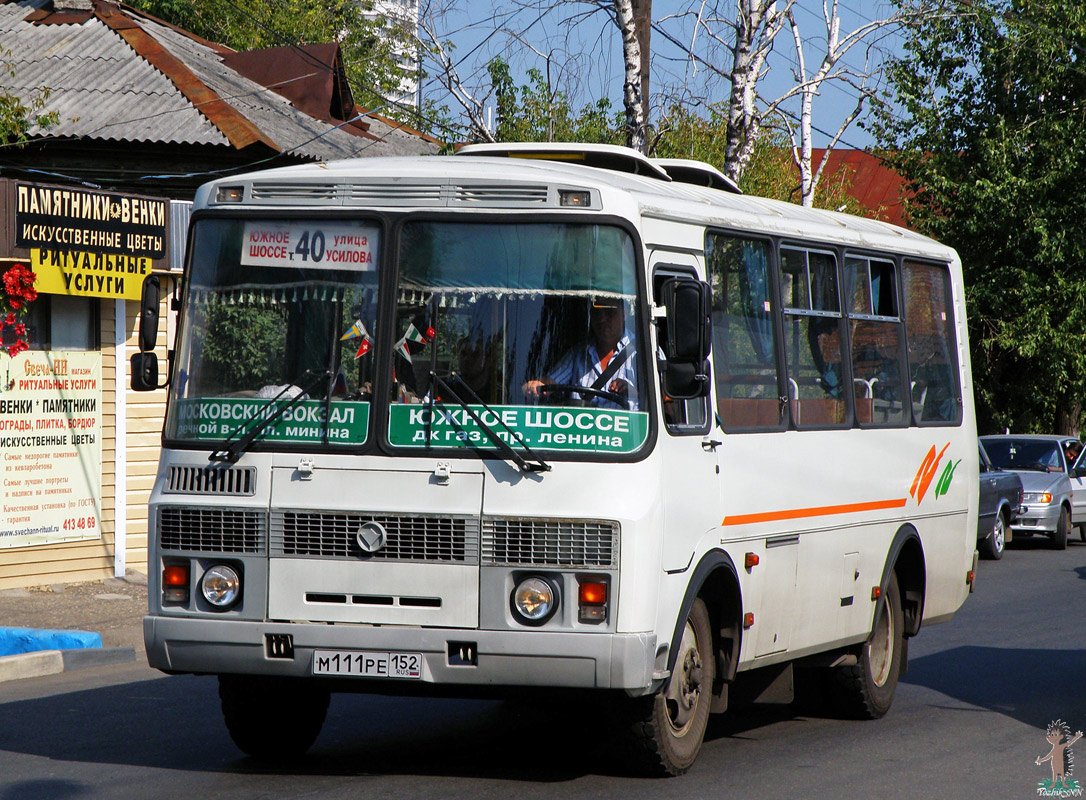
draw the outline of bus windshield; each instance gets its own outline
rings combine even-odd
[[[259,441],[301,444],[358,445],[366,442],[374,362],[361,357],[372,344],[377,319],[381,231],[376,224],[358,221],[216,219],[198,221],[194,231],[184,326],[179,337],[175,398],[166,422],[166,436],[178,440],[235,440],[287,403],[293,404],[256,437]]]
[[[184,326],[179,337],[178,366],[165,435],[172,440],[232,441],[264,422],[251,440],[265,447],[283,444],[357,447],[371,440],[375,403],[388,403],[387,428],[380,434],[393,448],[502,451],[498,438],[514,447],[578,453],[627,453],[639,450],[649,433],[633,239],[618,226],[559,222],[464,222],[412,220],[400,227],[395,276],[382,276],[382,230],[376,223],[350,220],[276,219],[203,219],[195,225]],[[382,282],[395,296],[379,303]]]
[[[470,412],[474,410],[504,438],[538,448],[591,452],[629,452],[640,447],[647,435],[646,401],[638,341],[636,264],[632,239],[622,228],[599,224],[417,221],[405,224],[401,237],[394,328],[397,338],[390,363],[389,444],[404,447],[490,447],[489,438]],[[453,388],[456,396],[450,399],[442,386]]]

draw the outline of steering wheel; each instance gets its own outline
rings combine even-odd
[[[589,395],[605,399],[618,405],[625,410],[629,410],[629,402],[627,398],[613,391],[597,389],[570,384],[553,383],[541,385],[540,390],[541,395],[568,393],[575,393],[583,395]],[[558,397],[552,402],[559,402]]]

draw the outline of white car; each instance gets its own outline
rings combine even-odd
[[[1020,514],[1011,527],[1013,534],[1043,533],[1049,536],[1054,549],[1065,549],[1072,526],[1079,526],[1081,535],[1086,542],[1086,484],[1086,461],[1079,456],[1083,451],[1082,443],[1074,437],[1051,435],[1021,435],[1006,434],[979,437],[993,465],[1001,469],[1016,472],[1022,480],[1023,496]]]

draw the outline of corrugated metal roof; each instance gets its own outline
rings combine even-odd
[[[259,140],[274,150],[320,160],[366,155],[404,155],[436,152],[435,144],[418,135],[399,130],[374,119],[369,132],[382,140],[357,136],[295,109],[285,98],[226,67],[216,49],[196,37],[114,5],[94,0],[95,16],[63,24],[47,24],[52,0],[10,0],[0,3],[0,44],[14,55],[15,78],[0,72],[0,87],[27,99],[42,86],[51,90],[46,109],[60,113],[61,122],[45,131],[31,130],[31,135],[172,144],[232,146],[239,149]],[[27,20],[35,11],[43,24]]]
[[[24,0],[0,4],[0,41],[12,54],[16,75],[0,74],[0,86],[22,97],[29,97],[40,87],[50,88],[47,110],[59,112],[61,122],[48,130],[48,136],[108,139],[118,141],[159,141],[165,143],[226,144],[228,140],[179,93],[168,77],[140,58],[123,40],[94,17],[81,24],[55,25],[35,25],[24,21],[28,14],[49,4],[49,0]],[[31,128],[31,136],[40,132]]]

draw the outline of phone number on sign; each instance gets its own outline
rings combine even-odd
[[[81,530],[94,529],[96,526],[96,518],[91,515],[86,517],[81,517],[69,518],[65,520],[62,526],[62,530]]]

